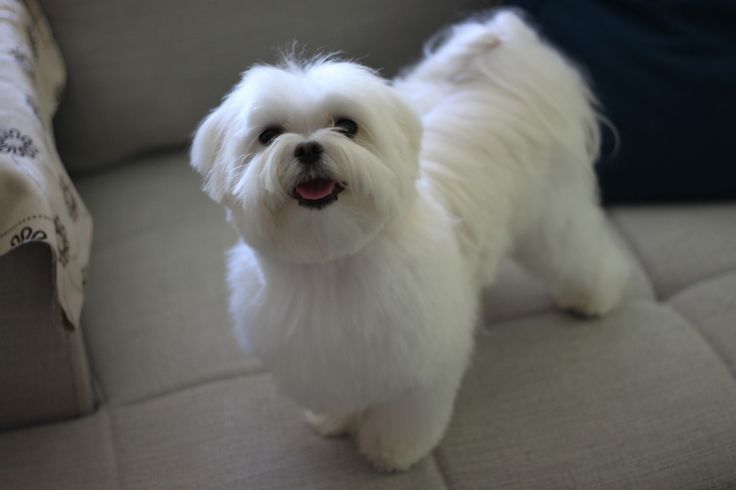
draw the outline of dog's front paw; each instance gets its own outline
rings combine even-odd
[[[358,450],[376,469],[387,472],[404,471],[431,452],[439,443],[448,425],[459,380],[462,371],[460,363],[445,371],[446,377],[429,386],[409,390],[398,397],[383,404],[367,408],[363,413],[356,435]]]
[[[601,304],[597,302],[593,301],[586,297],[582,297],[577,298],[569,297],[558,299],[557,304],[558,308],[564,312],[576,318],[583,320],[589,320],[598,318],[605,315],[610,310],[610,306],[606,304]]]
[[[309,410],[305,410],[304,414],[307,422],[316,432],[324,437],[334,438],[348,436],[355,430],[355,416],[351,415],[345,416],[341,416],[318,414]]]
[[[399,441],[384,437],[380,433],[362,430],[358,434],[358,449],[361,455],[377,470],[385,473],[404,471],[408,469],[415,463],[426,455],[426,449],[421,448],[410,441]]]

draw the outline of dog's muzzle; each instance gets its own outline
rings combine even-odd
[[[297,145],[294,150],[294,155],[302,169],[302,176],[292,192],[293,197],[297,200],[299,205],[305,207],[313,209],[321,209],[337,200],[338,194],[344,190],[345,186],[334,179],[324,167],[322,159],[324,148],[320,143],[313,141],[306,141]]]

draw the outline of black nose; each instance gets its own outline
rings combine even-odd
[[[319,161],[324,149],[318,142],[309,141],[298,144],[295,148],[294,155],[302,164],[313,164]]]

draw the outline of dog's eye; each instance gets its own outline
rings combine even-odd
[[[341,132],[347,136],[351,138],[356,134],[358,130],[358,126],[356,122],[348,118],[340,118],[335,121],[334,126],[336,130]]]
[[[259,142],[264,145],[268,145],[277,137],[283,133],[283,128],[277,127],[269,127],[262,132],[258,137]]]

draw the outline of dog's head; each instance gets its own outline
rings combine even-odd
[[[387,224],[401,215],[414,200],[421,132],[418,118],[385,81],[370,70],[354,63],[321,60],[304,65],[289,63],[282,67],[257,66],[244,73],[242,80],[215,110],[207,116],[196,131],[191,151],[191,164],[204,178],[204,190],[215,200],[226,205],[231,220],[246,242],[259,251],[301,263],[328,261],[354,253],[362,248]]]

